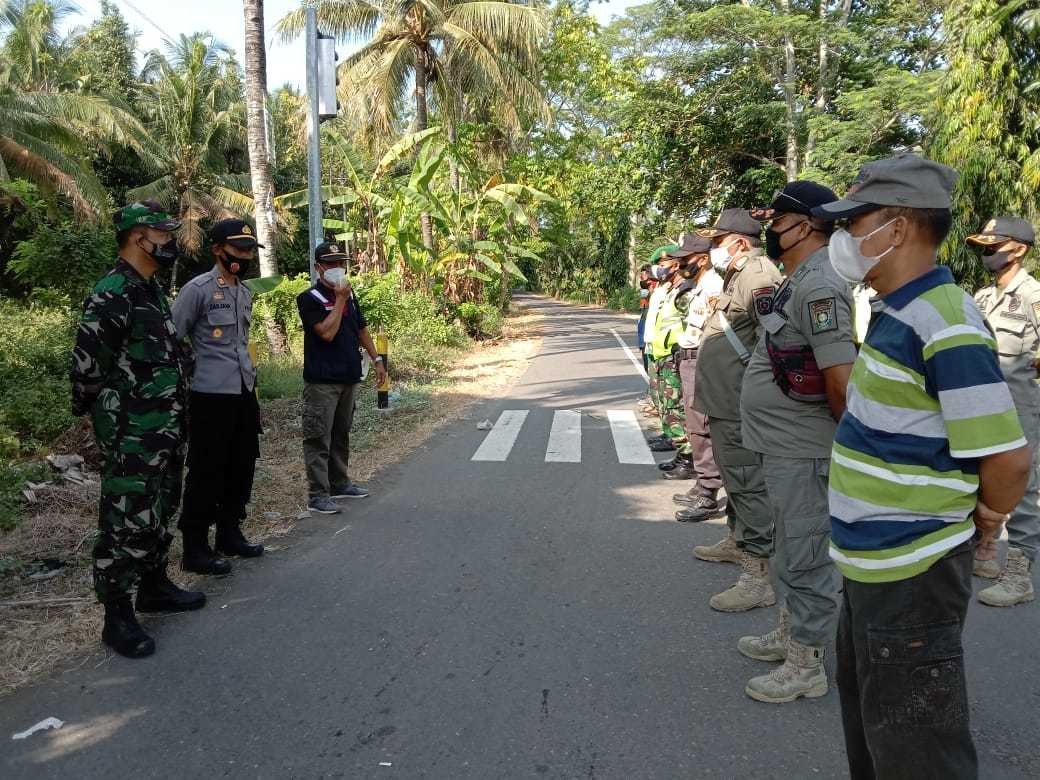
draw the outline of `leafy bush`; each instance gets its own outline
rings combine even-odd
[[[500,337],[502,333],[503,323],[503,317],[501,311],[496,307],[489,304],[483,304],[463,303],[458,306],[458,315],[468,335],[481,340]]]
[[[0,302],[0,455],[14,456],[17,452],[34,452],[66,430],[74,421],[70,408],[70,389],[68,377],[75,316],[69,309],[37,306],[25,307],[8,302]],[[12,446],[12,437],[17,443],[17,447]]]
[[[399,276],[395,273],[381,275],[372,273],[361,276],[357,281],[355,291],[370,328],[374,332],[381,327],[393,343],[415,342],[431,346],[461,346],[465,337],[454,324],[450,322],[434,300],[429,296],[420,292],[405,292]]]
[[[640,307],[640,293],[639,289],[628,286],[610,292],[607,301],[607,306],[610,308],[625,311],[638,312]]]
[[[18,192],[26,206],[26,211],[17,218],[18,225],[26,229],[27,236],[19,240],[7,265],[7,269],[19,284],[33,289],[48,288],[68,295],[78,304],[115,262],[117,250],[113,228],[109,226],[100,226],[55,217],[50,205],[36,193],[35,188],[22,182]]]
[[[297,340],[302,331],[302,324],[299,317],[296,298],[311,286],[308,274],[302,274],[294,277],[287,277],[272,291],[255,298],[253,310],[254,311],[252,339],[260,344],[266,343],[265,327],[267,322],[272,321],[285,333],[290,344]]]

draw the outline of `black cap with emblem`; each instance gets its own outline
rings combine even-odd
[[[760,221],[769,221],[781,214],[800,214],[806,216],[812,216],[814,208],[838,200],[837,195],[830,189],[815,182],[805,180],[790,182],[781,189],[774,192],[769,206],[751,209],[750,213],[753,218]]]
[[[344,250],[343,245],[335,242],[325,242],[318,245],[315,250],[314,255],[315,262],[324,264],[341,263],[348,261],[350,259],[348,254]]]
[[[1004,243],[1009,240],[1018,241],[1031,246],[1035,243],[1036,237],[1034,227],[1028,220],[1017,217],[1003,216],[990,219],[981,231],[966,238],[967,243],[979,246],[990,246]]]
[[[266,248],[257,241],[254,229],[245,221],[238,219],[226,219],[217,222],[210,228],[209,237],[212,244],[230,244],[240,249]]]

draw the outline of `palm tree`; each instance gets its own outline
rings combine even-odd
[[[386,137],[398,130],[411,88],[414,96],[413,131],[428,129],[431,99],[437,103],[451,138],[459,109],[466,100],[495,100],[501,107],[500,118],[505,122],[518,121],[520,107],[541,101],[536,77],[540,42],[546,30],[544,11],[537,7],[508,0],[321,0],[317,6],[318,22],[324,32],[347,41],[367,40],[361,49],[346,59],[340,69],[340,94],[345,106],[351,106],[355,115],[370,118],[368,128]],[[304,30],[304,12],[302,7],[283,18],[276,27],[285,39],[295,38]],[[428,214],[421,215],[424,246],[433,249],[432,223]]]
[[[253,197],[256,203],[254,214],[258,239],[267,248],[259,250],[261,276],[268,277],[278,274],[273,248],[274,227],[273,186],[269,164],[266,106],[267,89],[266,72],[266,52],[264,38],[263,0],[243,0],[245,23],[245,89],[249,158]]]
[[[59,31],[62,22],[79,9],[67,0],[0,0],[0,30],[6,31],[2,49],[2,57],[5,80],[17,87],[30,90],[53,90],[63,86],[73,78],[68,68],[79,30],[73,30],[63,37]]]
[[[167,43],[165,56],[153,50],[145,64],[140,106],[156,143],[162,175],[151,183],[128,192],[126,197],[136,200],[148,198],[158,200],[176,213],[183,223],[178,236],[180,247],[190,256],[196,255],[203,242],[203,221],[252,212],[254,201],[243,193],[249,189],[248,174],[230,172],[228,158],[241,151],[244,134],[244,122],[241,98],[241,76],[228,48],[218,42],[208,33],[198,33]]]
[[[57,24],[74,8],[61,0],[0,0],[0,31],[4,31],[0,72],[0,183],[20,175],[48,191],[65,195],[80,218],[96,218],[110,207],[110,197],[87,163],[92,150],[99,145],[121,145],[135,150],[146,165],[154,163],[150,140],[143,126],[129,111],[101,97],[59,90],[69,84],[62,69],[72,39],[57,35]]]

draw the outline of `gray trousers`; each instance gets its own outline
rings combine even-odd
[[[351,484],[348,472],[349,462],[349,441],[360,384],[315,384],[307,383],[304,388],[303,431],[303,446],[310,498],[329,497],[331,487],[347,486]]]
[[[687,435],[687,448],[691,454],[696,476],[696,490],[699,495],[715,499],[722,484],[720,472],[715,461],[707,416],[701,412],[697,411],[693,404],[695,385],[696,358],[689,358],[682,361],[679,365],[685,414],[685,428]]]
[[[839,611],[841,576],[829,557],[830,517],[828,502],[829,459],[801,459],[761,455],[762,469],[775,525],[774,538],[775,542],[771,568],[775,581],[778,599],[787,606],[791,621],[791,636],[797,642],[814,647],[824,647],[834,638]]]
[[[710,430],[715,460],[719,468],[727,495],[727,516],[729,525],[739,547],[756,557],[767,558],[772,554],[773,542],[773,520],[758,454],[744,448],[741,433],[741,421],[709,417],[708,424]]]
[[[1040,464],[1040,458],[1037,451],[1040,446],[1040,412],[1019,413],[1019,420],[1033,453],[1032,467],[1029,482],[1025,494],[1012,513],[1007,526],[1010,546],[1021,549],[1029,560],[1035,561],[1040,541]]]

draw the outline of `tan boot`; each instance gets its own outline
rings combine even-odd
[[[769,580],[769,568],[768,559],[754,557],[744,551],[741,564],[742,571],[737,583],[729,589],[712,597],[709,602],[712,609],[725,612],[741,612],[764,606],[773,606],[776,602],[775,594]]]
[[[975,549],[973,564],[973,574],[978,577],[990,579],[997,579],[1001,573],[1001,568],[997,558],[997,546],[994,540],[990,539],[978,544]]]
[[[745,636],[738,640],[737,649],[745,656],[756,660],[767,661],[784,661],[787,656],[787,645],[790,633],[790,616],[785,606],[780,608],[778,626],[773,630],[761,636]]]
[[[979,592],[978,599],[983,604],[996,607],[1008,607],[1032,601],[1035,599],[1031,572],[1032,564],[1021,549],[1011,547],[1008,552],[1007,566],[1000,575],[997,583]]]
[[[713,545],[704,545],[696,546],[693,551],[694,556],[702,560],[712,562],[741,564],[742,558],[741,550],[737,546],[735,538],[731,532],[721,541]]]
[[[823,663],[824,648],[803,645],[791,639],[788,644],[787,657],[784,663],[767,674],[753,678],[748,683],[745,690],[748,695],[755,700],[770,703],[784,703],[793,701],[800,697],[815,698],[824,696],[828,691],[828,682]]]

